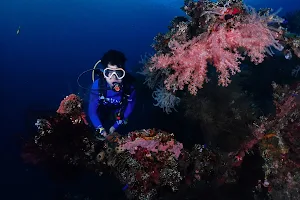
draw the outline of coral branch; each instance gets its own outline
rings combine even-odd
[[[70,95],[65,97],[61,102],[59,107],[57,111],[57,113],[70,116],[71,119],[73,123],[80,123],[82,120],[86,125],[88,124],[85,113],[83,111],[81,98],[74,94],[70,94]]]

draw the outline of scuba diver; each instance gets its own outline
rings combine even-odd
[[[92,123],[96,130],[96,138],[100,140],[105,139],[108,135],[113,133],[122,125],[127,124],[127,121],[134,108],[136,99],[136,93],[133,84],[133,77],[124,70],[126,59],[125,55],[121,52],[116,50],[109,50],[103,55],[102,59],[98,61],[94,67],[93,74],[93,80],[95,72],[99,77],[98,79],[94,80],[92,87],[90,91],[90,98],[88,104],[88,115]],[[104,68],[96,71],[96,66],[99,62],[102,64]],[[110,127],[107,132],[107,127]]]

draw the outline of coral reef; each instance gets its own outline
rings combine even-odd
[[[128,134],[128,137],[118,139],[116,150],[118,153],[114,160],[115,161],[108,161],[115,164],[111,166],[116,168],[115,174],[123,184],[126,184],[128,188],[126,191],[128,196],[133,197],[137,197],[137,199],[151,199],[155,197],[159,188],[163,186],[168,186],[174,191],[176,191],[182,179],[182,175],[178,166],[178,161],[182,149],[183,151],[183,145],[174,140],[174,135],[165,132],[149,129],[151,130],[145,130],[135,131]],[[111,155],[108,159],[112,158]]]
[[[299,98],[300,84],[298,83],[292,86],[285,85],[284,87],[273,83],[274,95],[274,104],[276,107],[276,114],[268,117],[261,117],[259,121],[253,124],[252,131],[253,129],[253,138],[244,144],[242,147],[235,155],[242,159],[244,156],[254,148],[258,146],[262,157],[265,161],[263,167],[265,174],[264,180],[258,180],[257,190],[261,191],[264,187],[268,189],[269,196],[273,199],[299,199],[299,180],[300,176],[299,143],[298,139],[299,135],[298,129],[300,112],[299,108]]]
[[[71,106],[68,112],[59,112],[54,116],[48,116],[38,119],[36,123],[37,131],[24,145],[22,156],[27,163],[42,165],[47,166],[51,171],[51,167],[55,167],[52,171],[57,174],[62,169],[58,166],[58,163],[94,172],[100,176],[105,172],[111,172],[119,179],[120,183],[125,184],[124,190],[128,199],[157,199],[161,191],[169,189],[175,193],[180,188],[182,184],[194,185],[200,181],[204,181],[208,184],[221,184],[228,182],[236,181],[235,173],[232,167],[232,159],[217,151],[203,145],[195,145],[191,152],[183,148],[183,144],[177,141],[172,134],[159,130],[151,129],[147,129],[132,131],[127,136],[122,136],[117,133],[108,136],[106,141],[97,141],[93,134],[94,130],[85,124],[84,120],[74,123],[73,119],[82,116],[82,108],[77,106],[81,99],[73,94],[68,105],[77,105]],[[60,105],[66,105],[66,99],[64,99]],[[73,118],[69,117],[71,113]]]
[[[155,38],[155,42],[152,46],[157,52],[145,62],[144,68],[142,74],[146,75],[146,82],[152,89],[163,84],[166,89],[174,95],[178,95],[177,91],[187,89],[190,94],[194,95],[211,79],[207,74],[209,66],[213,66],[219,74],[218,79],[219,85],[226,86],[231,82],[231,76],[241,71],[239,66],[243,60],[250,58],[250,61],[256,64],[262,63],[267,55],[271,56],[274,55],[273,49],[282,51],[288,60],[293,55],[300,58],[299,41],[299,37],[290,33],[283,26],[285,20],[277,15],[280,10],[272,13],[272,9],[267,8],[256,11],[252,8],[248,7],[240,0],[220,0],[216,2],[208,1],[200,1],[196,2],[189,0],[185,0],[182,10],[187,14],[189,18],[178,16],[173,19],[169,27],[169,32],[163,34],[159,33]],[[171,99],[160,99],[156,98],[155,100],[161,103],[156,104],[164,109],[162,101],[168,101]]]
[[[258,180],[255,196],[266,188],[271,199],[298,199],[300,174],[299,141],[299,130],[300,114],[299,99],[300,83],[292,86],[280,86],[273,82],[274,96],[274,104],[276,108],[276,114],[261,118],[255,122],[251,128],[252,132],[252,138],[247,139],[240,149],[229,154],[208,146],[196,144],[191,151],[183,148],[183,144],[175,140],[174,135],[160,130],[148,129],[132,131],[126,136],[121,136],[116,133],[109,136],[105,142],[94,140],[93,129],[86,125],[83,120],[75,124],[69,114],[76,112],[78,116],[72,115],[76,118],[82,116],[82,110],[78,110],[78,106],[73,106],[68,113],[58,113],[54,116],[50,116],[38,119],[36,124],[37,132],[24,146],[22,156],[25,161],[34,164],[47,164],[59,162],[93,171],[99,175],[107,171],[112,172],[124,186],[124,190],[128,199],[157,199],[159,194],[168,187],[175,192],[180,189],[182,184],[192,187],[203,181],[211,186],[216,187],[223,184],[231,184],[237,182],[239,178],[237,172],[243,161],[246,154],[252,151],[257,147],[264,161],[263,168],[265,176],[263,180]],[[80,98],[73,96],[72,99],[80,102]]]

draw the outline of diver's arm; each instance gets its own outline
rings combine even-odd
[[[136,93],[135,89],[133,89],[128,99],[127,107],[125,109],[124,114],[123,121],[127,121],[134,108],[136,101]],[[116,130],[118,128],[120,124],[119,125],[117,121],[114,125],[113,125]]]
[[[102,127],[102,124],[100,120],[99,116],[97,112],[98,106],[98,100],[99,96],[98,89],[98,81],[100,80],[95,80],[93,84],[91,89],[89,102],[88,111],[88,115],[92,123],[95,128],[99,128]]]

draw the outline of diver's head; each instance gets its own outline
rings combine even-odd
[[[112,87],[116,84],[122,84],[122,80],[125,76],[125,72],[124,68],[126,60],[127,60],[125,56],[122,52],[115,50],[109,50],[109,51],[105,53],[101,60],[101,64],[104,66],[103,75],[108,84]]]

